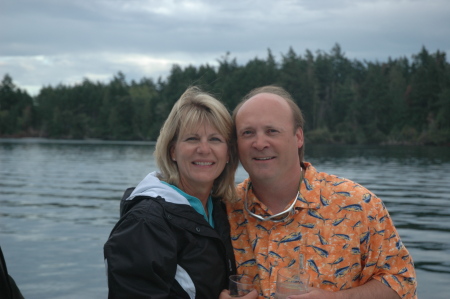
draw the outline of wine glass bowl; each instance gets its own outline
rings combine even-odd
[[[231,297],[240,297],[245,295],[249,293],[254,289],[253,282],[250,276],[246,275],[231,275],[229,278],[229,289]]]
[[[275,299],[285,299],[290,295],[294,295],[303,294],[308,292],[309,279],[309,275],[306,270],[295,267],[285,267],[279,269],[277,275],[276,290]]]

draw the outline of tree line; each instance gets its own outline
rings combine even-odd
[[[0,85],[0,137],[22,137],[27,136],[66,139],[141,140],[156,141],[161,126],[175,102],[188,86],[197,85],[216,96],[232,111],[244,95],[255,87],[272,84],[281,86],[291,93],[304,114],[306,122],[304,130],[307,142],[319,143],[374,144],[415,144],[450,145],[450,68],[444,52],[431,53],[424,47],[409,59],[404,57],[381,62],[351,60],[347,58],[338,43],[328,53],[319,50],[314,53],[308,50],[302,55],[297,53],[291,48],[277,61],[269,48],[266,59],[255,58],[242,65],[228,53],[218,59],[218,66],[204,65],[183,67],[174,64],[166,79],[143,78],[138,82],[133,80],[128,84],[123,72],[119,72],[107,83],[96,82],[86,79],[75,85],[44,86],[36,96],[32,97],[13,83],[13,79],[6,73]]]

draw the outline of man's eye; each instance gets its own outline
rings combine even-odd
[[[243,131],[242,134],[243,136],[247,136],[252,134],[252,131],[246,130],[248,131]]]

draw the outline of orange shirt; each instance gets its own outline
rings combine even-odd
[[[249,215],[243,207],[243,198],[247,192],[248,206],[255,214],[262,215],[271,214],[267,207],[254,196],[252,189],[248,190],[249,178],[237,186],[239,201],[227,204],[232,240],[236,261],[238,274],[249,274],[253,279],[261,298],[272,298],[275,292],[276,272],[279,267],[298,267],[299,254],[303,253],[310,278],[310,285],[331,291],[337,291],[362,285],[371,279],[376,279],[387,285],[397,292],[401,298],[416,298],[416,277],[412,258],[403,244],[385,206],[379,198],[367,189],[349,180],[317,171],[310,163],[304,163],[307,167],[303,181],[300,187],[300,194],[295,204],[295,214],[282,222],[261,221]]]

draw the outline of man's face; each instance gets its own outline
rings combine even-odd
[[[264,182],[280,183],[284,180],[288,180],[296,171],[298,172],[300,165],[298,154],[298,150],[303,144],[303,132],[299,128],[294,134],[294,128],[292,112],[287,102],[280,96],[268,93],[262,93],[256,95],[243,104],[236,115],[236,126],[239,157],[244,168],[249,174],[253,182],[257,181]]]

